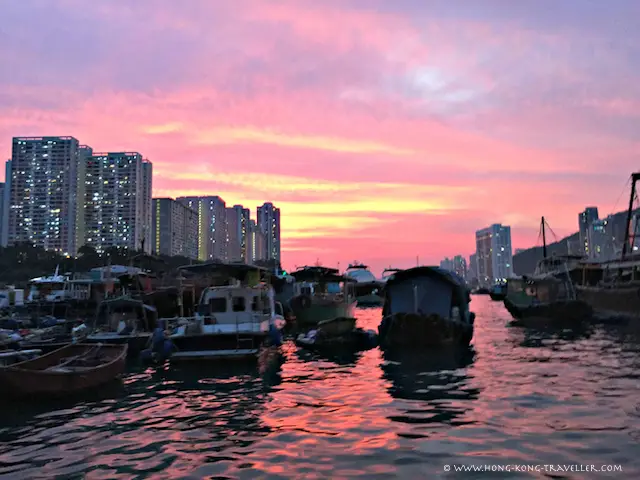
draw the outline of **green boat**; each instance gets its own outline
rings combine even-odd
[[[301,326],[317,325],[321,321],[342,317],[354,317],[357,301],[353,293],[352,286],[353,280],[338,273],[339,270],[325,267],[315,266],[301,268],[291,274],[295,279],[295,294],[288,303],[296,319],[296,323]]]

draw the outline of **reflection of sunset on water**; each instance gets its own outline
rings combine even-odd
[[[25,475],[75,475],[86,471],[88,478],[261,478],[368,478],[372,476],[414,478],[441,473],[443,464],[589,463],[594,455],[602,463],[623,464],[625,475],[640,471],[634,448],[640,437],[637,372],[640,367],[640,335],[626,327],[592,327],[583,331],[506,327],[510,317],[501,304],[477,295],[471,303],[478,314],[473,344],[469,350],[454,352],[391,352],[375,349],[355,354],[321,355],[300,349],[289,341],[280,352],[265,352],[258,364],[192,365],[136,369],[126,377],[124,387],[107,390],[77,405],[55,404],[4,418],[0,428],[0,476],[19,471]],[[375,329],[380,319],[380,309],[359,310],[359,326]]]

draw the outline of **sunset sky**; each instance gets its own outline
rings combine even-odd
[[[286,268],[319,261],[331,266],[357,260],[368,263],[377,274],[387,265],[407,267],[419,256],[422,263],[436,263],[445,256],[474,252],[476,230],[497,222],[512,225],[513,249],[536,245],[539,218],[543,214],[559,237],[577,231],[577,214],[588,205],[597,205],[602,215],[626,208],[625,181],[640,165],[640,1],[538,0],[525,1],[335,0],[258,1],[248,0],[109,0],[0,0],[0,156],[10,157],[11,136],[71,135],[99,151],[138,151],[154,163],[154,196],[219,195],[230,205],[240,203],[253,210],[264,201],[273,201],[282,211],[283,263]]]

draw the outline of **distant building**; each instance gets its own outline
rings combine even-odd
[[[597,219],[592,221],[587,230],[587,240],[586,244],[588,247],[589,259],[593,260],[606,261],[612,258],[614,246],[613,246],[609,223],[607,219]]]
[[[254,220],[250,220],[248,230],[249,234],[248,239],[248,248],[250,252],[250,259],[249,263],[253,264],[258,261],[267,259],[266,248],[266,240],[265,235],[260,228],[259,228]]]
[[[268,202],[257,208],[257,225],[265,236],[266,244],[266,260],[274,260],[280,263],[281,259],[281,246],[280,223],[280,209],[275,207],[272,203]]]
[[[148,253],[151,249],[150,230],[150,220],[146,210],[151,204],[151,200],[144,197],[151,194],[146,184],[148,182],[143,169],[143,156],[137,152],[106,152],[89,155],[86,160],[85,223],[85,243],[101,252],[112,246],[122,247],[134,250],[144,249]]]
[[[10,185],[7,241],[9,245],[26,242],[65,255],[75,255],[79,247],[77,221],[80,214],[78,210],[83,208],[82,181],[78,181],[80,156],[78,140],[72,137],[14,137],[12,143],[11,175],[8,177]]]
[[[6,184],[4,183],[0,183],[0,239],[2,238],[2,234],[4,222],[4,196]],[[0,242],[0,246],[4,246],[1,244]]]
[[[157,254],[171,256],[182,256],[192,259],[198,259],[198,213],[187,206],[170,198],[155,198],[153,202],[152,216],[153,224],[153,251]]]
[[[234,261],[238,262],[251,263],[251,253],[248,247],[248,243],[250,214],[250,210],[245,208],[241,205],[236,205],[226,209],[228,244],[228,257],[229,261]]]
[[[153,236],[152,227],[152,213],[153,169],[153,165],[148,159],[144,159],[142,165],[142,173],[143,177],[142,186],[142,203],[143,227],[141,243],[144,245],[142,249],[147,253],[150,253],[152,249]]]
[[[11,161],[9,158],[5,165],[5,182],[2,200],[2,222],[0,225],[0,246],[6,247],[8,243],[8,235],[9,213],[10,202],[11,186]]]
[[[470,282],[477,280],[478,276],[477,275],[477,255],[475,254],[471,254],[469,258],[468,270],[467,277],[467,281]]]
[[[589,233],[589,228],[594,221],[599,219],[598,211],[597,207],[587,207],[583,212],[579,214],[579,230],[581,246],[583,250],[584,255],[590,256],[590,251],[589,238],[588,231]]]
[[[500,224],[495,224],[476,232],[476,241],[477,273],[479,284],[483,286],[489,286],[499,281],[502,281],[513,276],[512,254],[511,241],[511,231],[509,226],[503,226]]]
[[[455,270],[454,269],[454,267],[453,260],[448,258],[449,257],[445,257],[445,259],[440,262],[440,268],[451,271]]]
[[[228,261],[227,246],[227,234],[226,205],[224,200],[218,196],[203,196],[201,197],[182,197],[175,199],[179,202],[198,212],[198,259],[204,261],[213,260]]]
[[[452,263],[452,271],[456,273],[459,277],[466,278],[467,276],[467,263],[465,257],[458,255],[453,258]]]

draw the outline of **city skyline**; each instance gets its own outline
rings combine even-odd
[[[275,5],[250,0],[231,10],[225,2],[190,2],[188,7],[161,0],[158,5],[67,1],[45,6],[35,1],[7,2],[0,23],[5,34],[0,39],[0,87],[6,94],[0,98],[0,154],[10,157],[11,137],[70,134],[99,150],[143,152],[154,164],[154,197],[219,195],[230,205],[261,205],[266,198],[283,210],[282,251],[285,268],[320,260],[328,266],[360,258],[377,271],[387,266],[413,266],[417,255],[424,264],[437,264],[445,256],[473,253],[475,230],[497,222],[512,227],[513,250],[536,244],[540,216],[544,215],[560,238],[576,231],[576,215],[588,205],[598,205],[601,218],[625,207],[616,203],[637,161],[635,131],[640,101],[637,36],[632,30],[639,6],[620,0],[615,7],[572,1],[562,10],[545,1],[508,3],[491,0],[465,7],[442,1],[429,2],[428,9],[408,0],[391,3],[374,0],[367,6],[353,2],[283,2]]]

